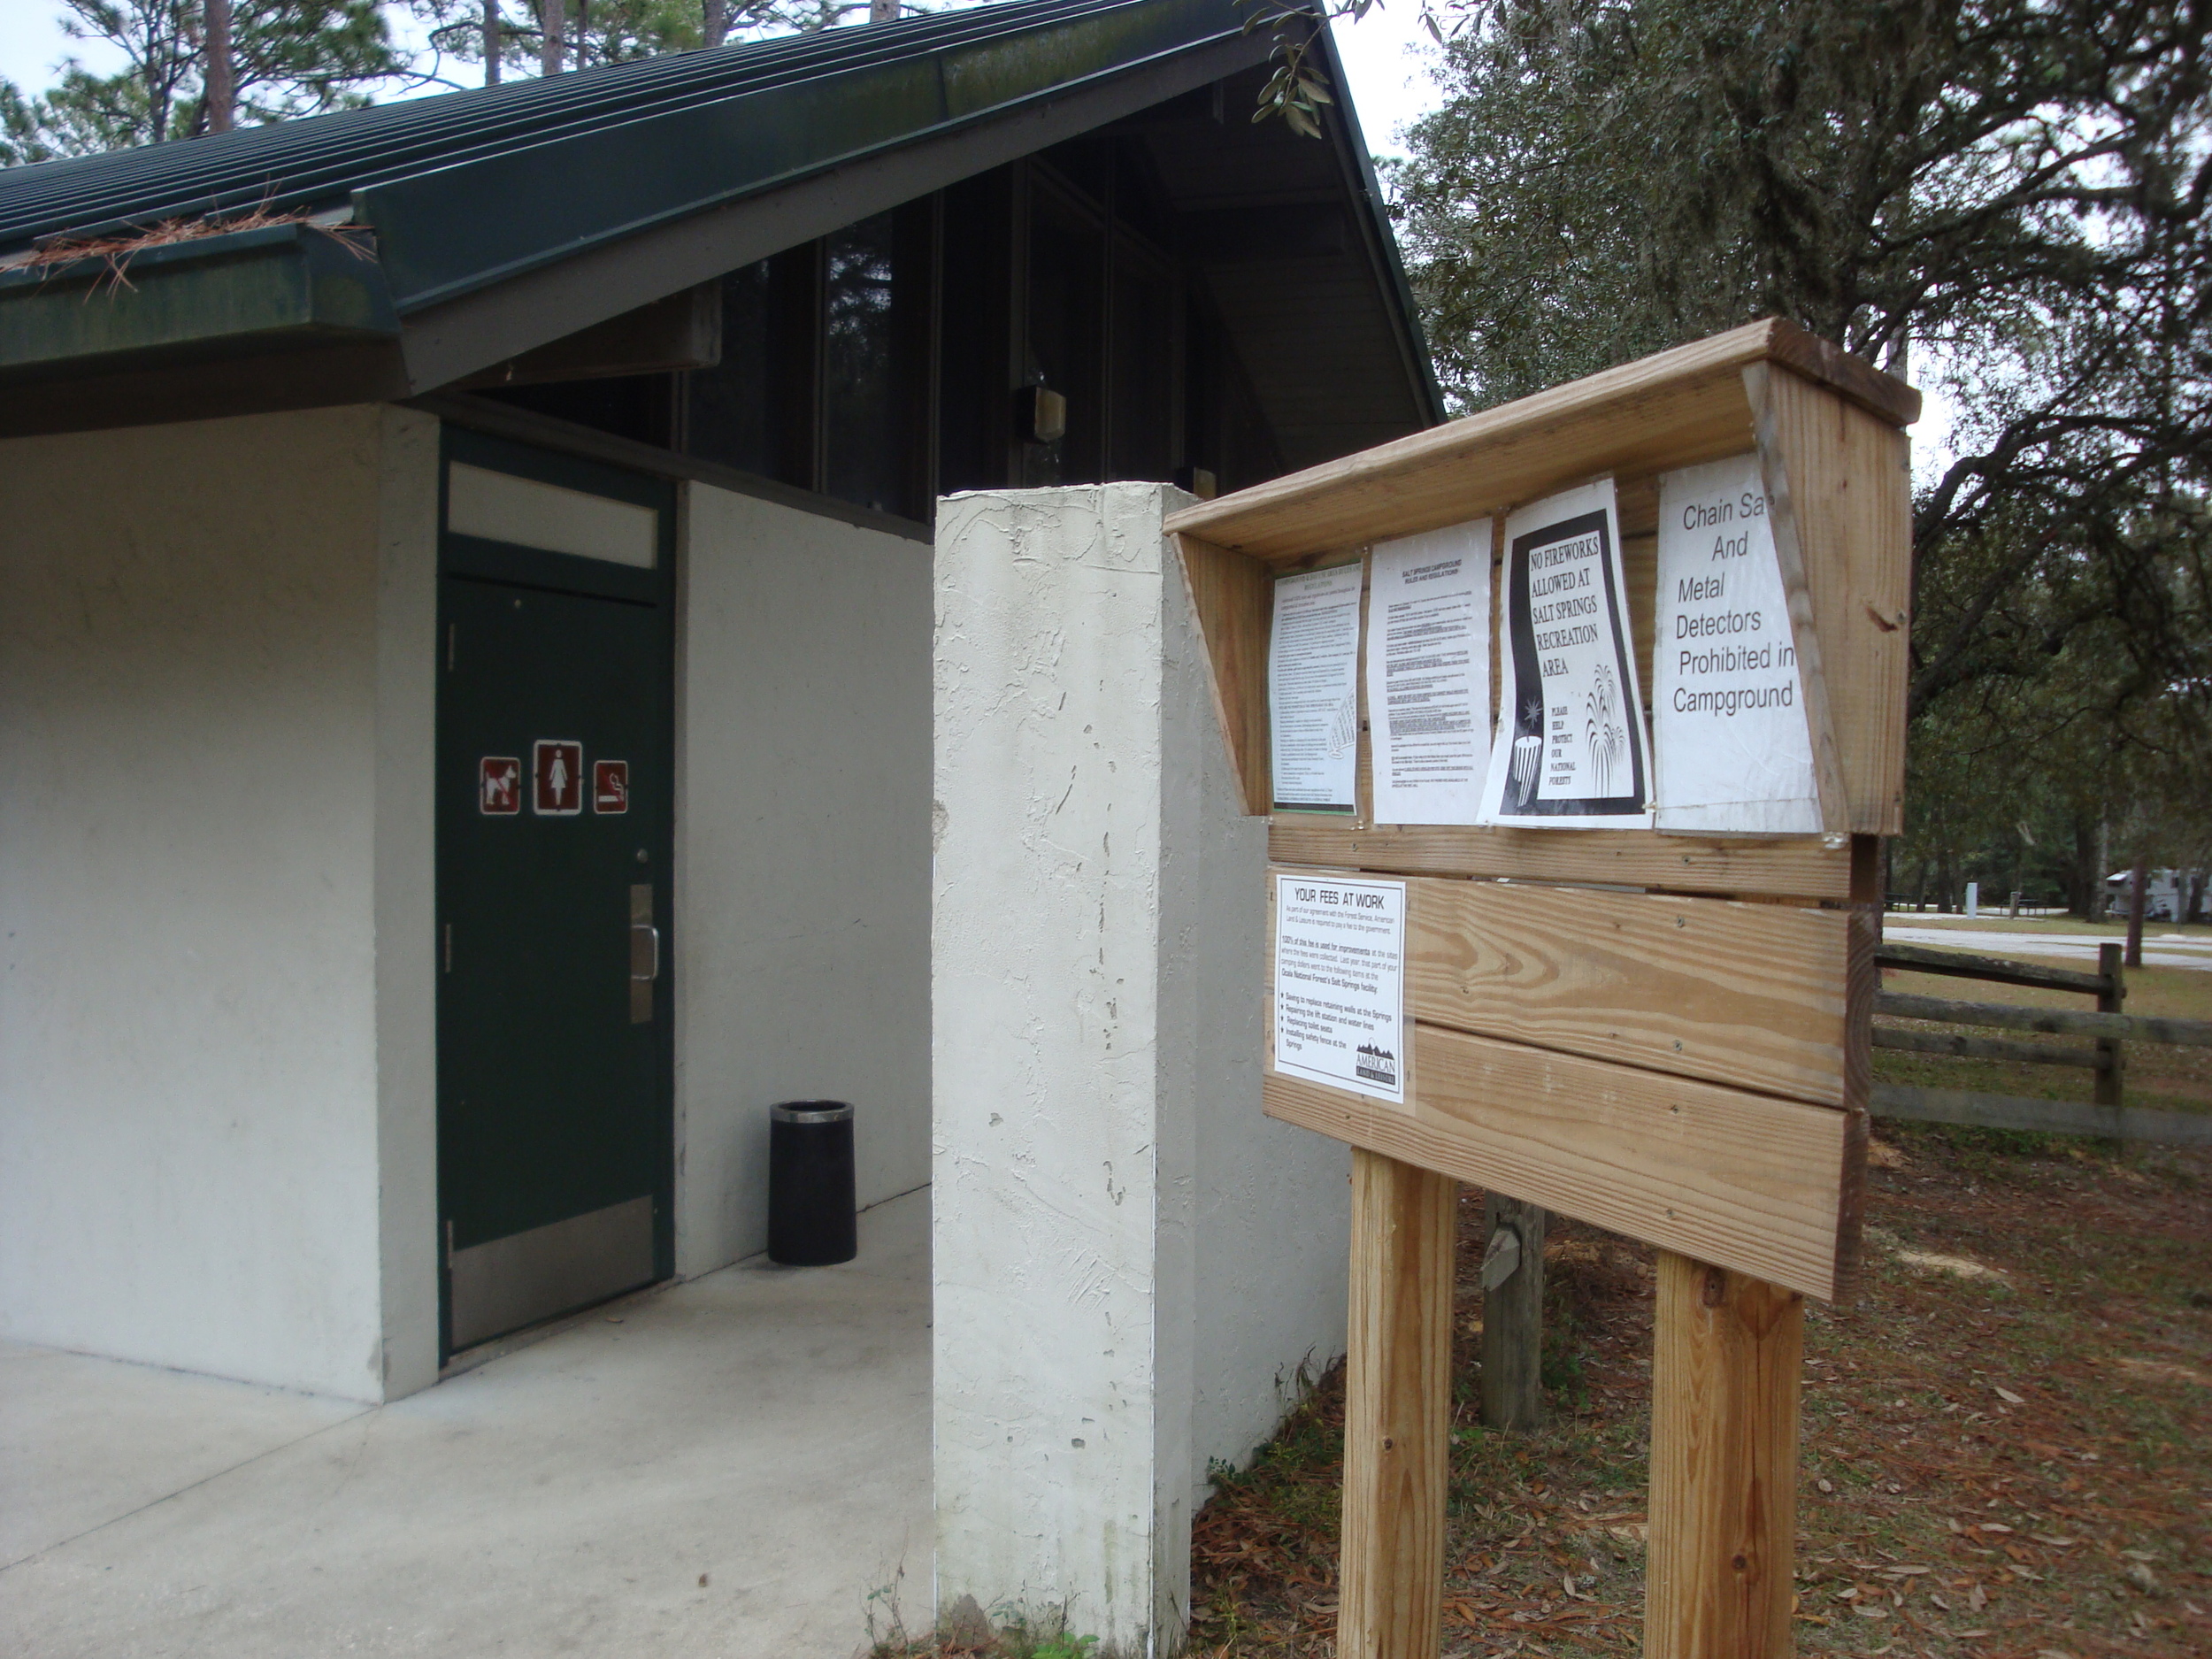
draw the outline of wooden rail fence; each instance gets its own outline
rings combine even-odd
[[[1920,947],[1885,943],[1876,952],[1879,966],[2032,987],[2081,993],[2097,998],[2096,1011],[2032,1008],[1885,991],[1875,999],[1875,1014],[1947,1024],[2089,1038],[2087,1046],[2062,1047],[1997,1037],[1877,1026],[1871,1035],[1876,1049],[2085,1068],[2095,1072],[2093,1101],[2085,1102],[1877,1082],[1869,1102],[1875,1117],[2178,1144],[2212,1144],[2212,1115],[2130,1108],[2123,1102],[2125,1041],[2212,1048],[2212,1022],[2131,1016],[2121,1011],[2126,993],[2119,944],[2101,945],[2096,973]]]

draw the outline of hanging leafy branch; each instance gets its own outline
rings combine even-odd
[[[1311,50],[1322,20],[1356,22],[1383,7],[1383,0],[1235,0],[1248,12],[1245,33],[1269,32],[1275,40],[1270,59],[1276,66],[1260,92],[1252,119],[1256,124],[1278,117],[1301,136],[1321,137],[1321,108],[1336,103],[1328,74],[1311,61]],[[1446,12],[1432,0],[1410,0],[1417,4],[1420,23],[1439,46],[1447,40]]]

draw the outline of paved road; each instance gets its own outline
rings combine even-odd
[[[2020,933],[1978,930],[1966,926],[1899,926],[1893,920],[1885,925],[1883,938],[1889,942],[1943,946],[1982,955],[2079,959],[2093,965],[2101,944],[2117,941],[2113,935],[2065,931]],[[2212,971],[2212,938],[2199,936],[2162,937],[2146,929],[2143,955],[2146,966],[2189,968]]]

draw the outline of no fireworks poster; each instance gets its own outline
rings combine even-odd
[[[1514,514],[1508,521],[1500,654],[1502,667],[1499,740],[1494,744],[1483,799],[1483,823],[1561,827],[1649,827],[1649,749],[1631,640],[1613,482],[1609,479],[1549,497]]]

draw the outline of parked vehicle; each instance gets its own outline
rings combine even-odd
[[[2149,872],[2144,914],[2147,920],[2175,922],[2181,920],[2189,895],[2192,872],[2170,869],[2156,869]],[[2124,916],[2128,912],[2132,872],[2124,870],[2108,876],[2105,884],[2108,908],[2114,915]]]

